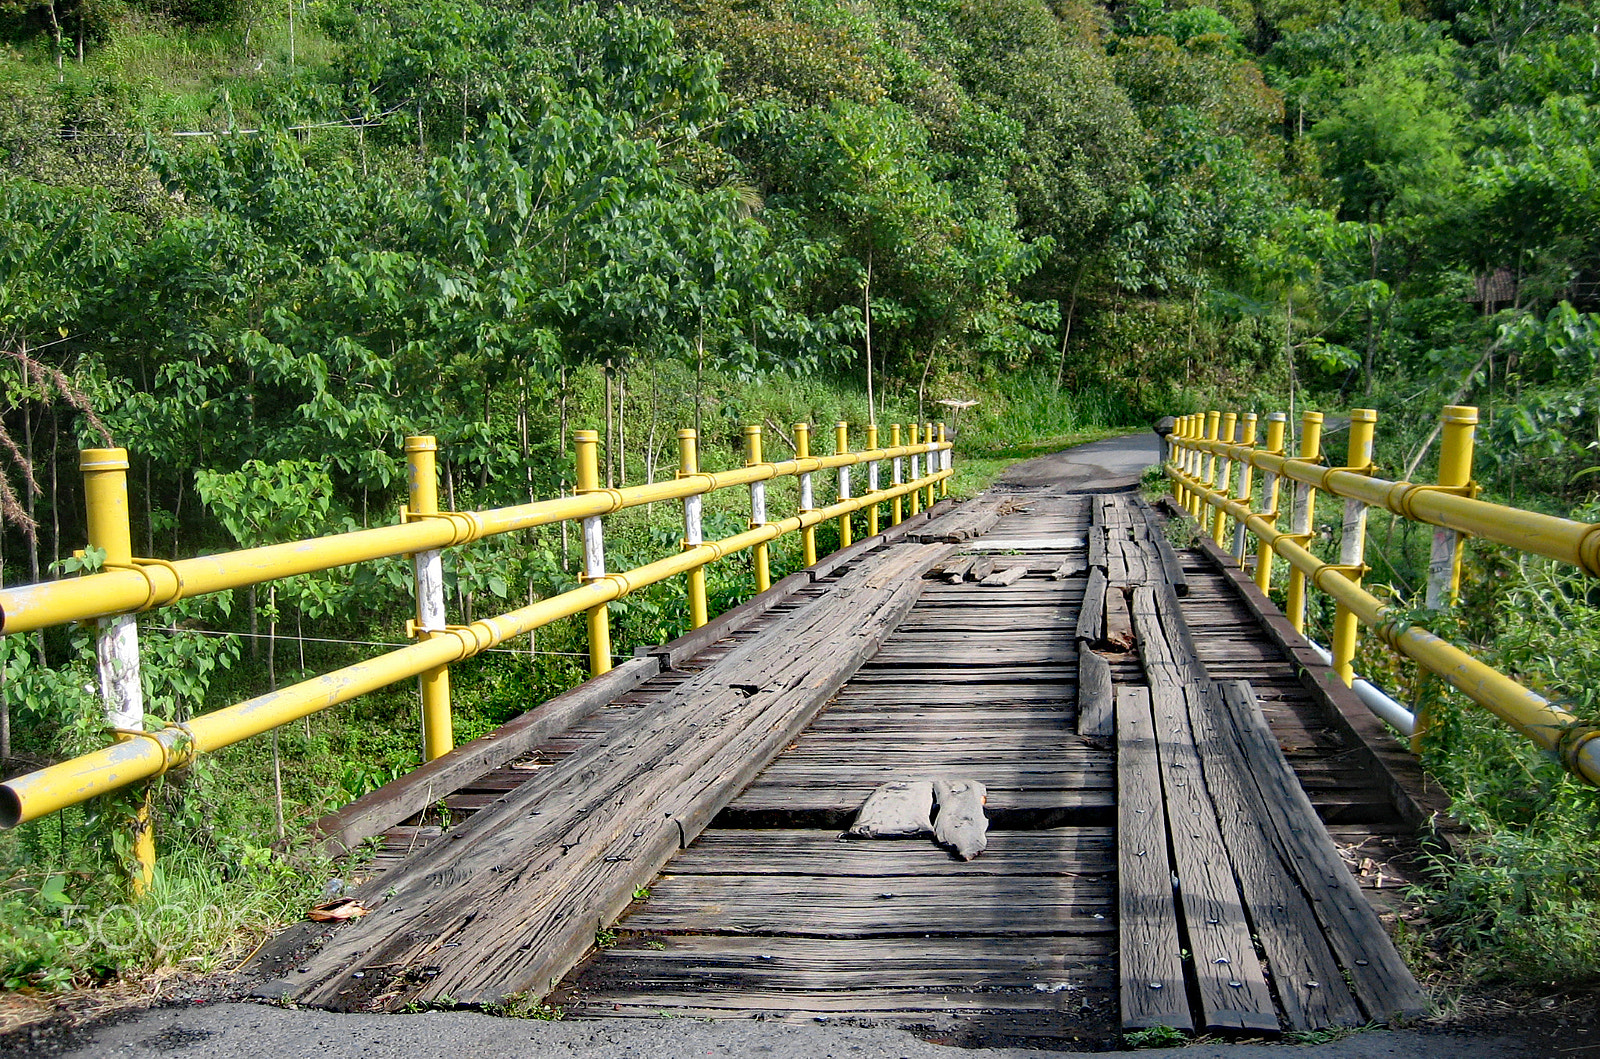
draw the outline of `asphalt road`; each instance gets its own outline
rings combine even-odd
[[[155,1009],[84,1033],[60,1051],[42,1047],[39,1052],[88,1059],[153,1056],[222,1059],[415,1059],[444,1055],[454,1059],[613,1059],[678,1059],[752,1056],[773,1059],[1043,1059],[1064,1053],[1029,1049],[959,1049],[925,1042],[904,1031],[856,1026],[742,1021],[707,1022],[684,1019],[626,1019],[547,1022],[500,1018],[464,1012],[440,1012],[411,1015],[343,1015],[239,1003]],[[1196,1044],[1171,1053],[1189,1059],[1392,1059],[1399,1057],[1438,1057],[1442,1059],[1520,1059],[1552,1054],[1501,1035],[1465,1037],[1439,1031],[1363,1031],[1333,1042],[1312,1046]],[[1147,1050],[1109,1054],[1152,1056]]]
[[[1096,442],[1025,461],[1008,468],[998,480],[997,487],[1043,489],[1059,493],[1119,490],[1135,486],[1146,468],[1160,461],[1161,442],[1152,430],[1140,433]]]

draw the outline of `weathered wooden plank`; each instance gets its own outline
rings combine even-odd
[[[1015,699],[997,694],[992,701],[985,703],[969,695],[932,710],[923,709],[924,703],[918,700],[915,705],[885,704],[877,695],[866,701],[845,699],[842,695],[819,716],[808,729],[807,735],[831,731],[915,733],[940,728],[961,732],[984,731],[1014,731],[1031,733],[1060,726],[1071,713],[1068,704],[1070,695],[1064,690],[1035,699]]]
[[[1157,614],[1153,589],[1141,587],[1133,591],[1133,619],[1150,683],[1150,697],[1180,899],[1205,1027],[1275,1031],[1280,1027],[1261,963],[1254,949],[1239,887],[1232,872],[1187,716],[1182,677],[1188,667],[1177,661],[1179,646],[1167,640]]]
[[[975,873],[1013,875],[1105,875],[1113,869],[1110,857],[1116,843],[1111,827],[1063,827],[1024,831],[998,830],[989,832],[989,846],[981,860],[965,863],[953,860],[923,839],[850,842],[840,840],[836,832],[813,829],[709,829],[670,863],[672,875],[709,874],[851,875],[867,877],[942,874],[970,877]]]
[[[1110,916],[1115,889],[1109,877],[1040,876],[1012,877],[977,874],[909,876],[890,879],[800,875],[680,876],[668,872],[653,883],[649,900],[637,905],[623,924],[627,929],[701,933],[778,934],[807,937],[853,937],[910,934],[937,936],[1006,936],[1108,933],[1114,925]]]
[[[733,635],[812,584],[812,572],[800,571],[772,584],[768,590],[723,613],[700,628],[691,631],[665,644],[640,646],[634,652],[636,657],[656,656],[664,668],[677,668],[715,643]]]
[[[791,1023],[813,1024],[840,1016],[878,1021],[906,1020],[917,1026],[927,1026],[931,1017],[948,1016],[948,1029],[964,1030],[985,1013],[1005,1012],[1004,1031],[1007,1036],[1039,1035],[1051,1039],[1072,1036],[1083,1021],[1086,997],[1064,989],[1054,993],[1034,989],[1007,991],[978,989],[973,991],[898,989],[811,992],[751,989],[724,992],[660,990],[606,993],[603,1004],[587,1013],[609,1017],[660,1017],[666,1013],[676,1017],[709,1019],[750,1018]]]
[[[1076,623],[1075,638],[1087,644],[1101,643],[1104,638],[1104,619],[1107,589],[1107,578],[1103,568],[1096,566],[1090,570],[1081,609]]]
[[[804,571],[810,574],[814,582],[820,582],[832,577],[846,567],[887,544],[923,543],[912,539],[912,535],[931,521],[942,516],[957,507],[961,502],[953,498],[937,500],[934,506],[904,520],[897,525],[885,527],[879,535],[862,539],[846,548],[838,550],[820,558],[818,562]]]
[[[929,571],[952,583],[958,583],[964,580],[975,560],[971,555],[955,559],[936,567],[934,571]]]
[[[850,939],[668,935],[649,939],[654,948],[626,942],[604,951],[583,984],[585,992],[614,988],[635,992],[653,989],[690,991],[763,989],[832,992],[851,990],[902,990],[910,982],[925,990],[1025,987],[1066,983],[1080,989],[1100,977],[1095,973],[1110,951],[1105,935],[1072,937],[986,938],[980,945],[960,938],[854,938]]]
[[[998,569],[984,578],[981,584],[987,587],[1001,587],[1010,585],[1022,579],[1030,571],[1027,563],[1016,563],[1004,569]]]
[[[1078,707],[1077,729],[1080,736],[1104,738],[1114,735],[1113,685],[1110,667],[1106,659],[1085,645],[1079,651]]]
[[[1129,612],[1129,602],[1125,593],[1119,588],[1113,587],[1107,591],[1105,611],[1105,632],[1103,641],[1111,650],[1126,651],[1132,648],[1134,642],[1133,625]]]
[[[1253,763],[1251,774],[1272,810],[1267,814],[1286,860],[1297,872],[1331,945],[1369,1015],[1383,1021],[1423,1014],[1432,1009],[1429,1000],[1395,950],[1380,920],[1362,895],[1285,760],[1275,750],[1275,742],[1255,706],[1247,683],[1227,682],[1220,687],[1237,735]]]
[[[621,911],[630,893],[743,786],[766,759],[779,750],[908,608],[920,589],[920,571],[947,548],[899,546],[844,577],[829,595],[784,617],[775,637],[737,647],[719,665],[680,686],[640,715],[638,727],[545,771],[495,809],[474,816],[440,852],[417,863],[403,878],[387,872],[381,889],[357,894],[377,911],[339,930],[307,963],[307,973],[282,983],[309,1003],[393,1005],[437,994],[488,998],[533,987],[541,993],[591,942],[594,926]],[[423,958],[439,970],[420,985],[386,972],[367,982],[351,981],[358,968],[404,968]],[[754,741],[734,737],[742,730],[760,736]]]
[[[439,800],[475,776],[517,758],[550,737],[660,673],[660,661],[653,658],[628,660],[601,677],[592,679],[537,706],[486,735],[461,746],[366,795],[318,821],[313,830],[320,836],[319,845],[329,856],[340,856],[359,846],[366,839],[381,832]]]
[[[1167,825],[1148,690],[1123,686],[1116,695],[1116,726],[1118,745],[1118,911],[1121,1024],[1125,1031],[1161,1026],[1190,1030],[1194,1025],[1188,1003],[1168,853]]]
[[[1143,515],[1145,537],[1155,548],[1166,580],[1180,597],[1188,595],[1190,586],[1182,562],[1166,536],[1163,519],[1141,498],[1136,501]]]
[[[939,516],[919,527],[908,538],[922,543],[960,543],[988,532],[1000,518],[1001,499],[981,499],[967,502],[946,512],[940,512]]]
[[[1079,576],[1087,573],[1088,569],[1087,557],[1080,555],[1067,558],[1048,573],[1052,580],[1063,580]]]

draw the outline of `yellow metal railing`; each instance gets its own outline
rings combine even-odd
[[[408,437],[409,501],[397,525],[177,561],[133,558],[129,531],[126,452],[117,448],[83,452],[89,544],[106,552],[101,570],[74,579],[0,589],[0,634],[19,633],[74,621],[98,620],[100,626],[103,694],[118,740],[107,747],[0,784],[0,827],[8,828],[186,765],[198,754],[210,752],[407,678],[419,677],[425,758],[434,759],[453,747],[448,667],[517,636],[578,613],[587,614],[592,675],[612,668],[608,604],[648,585],[685,574],[692,626],[708,621],[704,567],[715,560],[752,548],[757,591],[770,587],[767,545],[784,534],[800,532],[807,566],[816,563],[814,527],[836,518],[848,543],[848,516],[864,509],[875,535],[880,505],[893,504],[896,524],[902,499],[945,488],[952,471],[951,445],[929,425],[925,440],[899,445],[876,448],[876,427],[869,427],[867,450],[850,452],[846,424],[840,423],[833,455],[810,455],[807,424],[795,427],[796,457],[769,463],[761,459],[761,427],[746,427],[747,463],[718,473],[699,470],[696,431],[680,430],[680,467],[675,479],[617,489],[600,487],[597,432],[576,431],[577,490],[575,496],[475,512],[439,512],[434,438]],[[131,722],[119,694],[138,699],[136,613],[180,600],[360,562],[410,556],[417,574],[417,618],[407,624],[417,643],[159,730],[144,731],[141,703],[134,702]],[[568,520],[583,521],[585,570],[579,588],[467,625],[447,625],[444,616],[440,551],[486,537]],[[619,510],[670,500],[684,501],[686,538],[681,552],[624,572],[605,567],[602,518]],[[719,541],[701,539],[700,501],[707,493],[740,485],[751,489],[750,528]],[[768,521],[764,483],[781,476],[800,479],[800,510],[789,517]],[[146,812],[135,825],[138,889],[148,883],[155,859]],[[812,474],[839,470],[838,502],[813,506]],[[869,488],[852,497],[847,469],[866,464]],[[906,457],[928,465],[903,482],[899,468]],[[879,488],[879,465],[888,460],[895,466],[894,483]]]
[[[1166,466],[1174,497],[1224,548],[1228,546],[1227,521],[1233,520],[1232,555],[1245,566],[1247,532],[1258,537],[1254,581],[1264,592],[1270,586],[1274,556],[1290,564],[1285,613],[1297,631],[1304,631],[1307,584],[1333,597],[1336,605],[1331,650],[1335,671],[1349,686],[1360,627],[1370,628],[1390,647],[1439,676],[1543,748],[1558,754],[1566,767],[1589,782],[1600,786],[1600,728],[1585,722],[1437,636],[1410,622],[1363,588],[1366,511],[1374,507],[1435,527],[1426,600],[1435,609],[1454,599],[1459,589],[1461,548],[1466,533],[1578,566],[1592,575],[1600,575],[1600,526],[1481,501],[1471,475],[1477,409],[1452,405],[1444,410],[1439,479],[1436,483],[1393,482],[1376,477],[1371,457],[1377,412],[1363,409],[1352,411],[1345,465],[1329,466],[1321,449],[1323,414],[1309,411],[1302,418],[1298,456],[1290,457],[1285,450],[1286,417],[1280,412],[1268,416],[1265,443],[1256,443],[1257,417],[1212,412],[1181,416],[1168,440],[1172,451]],[[1339,563],[1326,563],[1309,549],[1315,498],[1319,491],[1346,501]],[[1295,486],[1294,521],[1289,531],[1280,530],[1282,484]],[[1429,724],[1426,715],[1416,717],[1412,747],[1417,750]],[[1253,472],[1263,473],[1262,497],[1252,497]],[[1229,492],[1230,474],[1239,467],[1239,493]]]

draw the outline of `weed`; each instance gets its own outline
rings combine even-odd
[[[1175,517],[1168,517],[1163,526],[1163,532],[1167,540],[1175,549],[1182,550],[1194,547],[1198,544],[1201,532],[1198,524],[1193,518],[1184,515]]]
[[[1188,1043],[1188,1037],[1181,1031],[1169,1026],[1155,1026],[1144,1029],[1128,1032],[1123,1035],[1124,1043],[1131,1048],[1161,1048],[1181,1046]]]
[[[614,946],[618,939],[617,933],[613,928],[602,927],[596,931],[594,944],[598,948],[608,948]]]
[[[1359,1027],[1331,1027],[1319,1030],[1297,1031],[1286,1033],[1283,1038],[1285,1043],[1299,1045],[1320,1045],[1334,1042],[1355,1034],[1380,1028],[1377,1023],[1370,1023]]]
[[[525,992],[506,995],[499,1003],[486,1006],[485,1012],[504,1017],[519,1018],[543,1021],[559,1021],[565,1018],[566,1011],[562,1006],[546,1004],[542,998]]]
[[[1141,475],[1139,484],[1141,494],[1147,501],[1154,503],[1167,496],[1171,496],[1171,484],[1163,468],[1159,465],[1151,465],[1145,469]]]
[[[646,886],[640,886],[633,891],[632,896],[635,901],[644,901],[649,899],[651,895],[650,889]]]
[[[1600,916],[1600,879],[1592,870],[1600,849],[1600,793],[1566,772],[1555,755],[1545,752],[1435,678],[1417,683],[1411,697],[1433,720],[1424,744],[1424,763],[1452,794],[1452,813],[1475,832],[1459,856],[1438,857],[1436,879],[1419,893],[1432,902],[1430,941],[1469,980],[1582,981],[1600,978],[1600,934],[1592,926]],[[1600,607],[1592,599],[1589,579],[1555,562],[1474,546],[1476,576],[1468,580],[1460,608],[1429,620],[1436,634],[1479,640],[1472,653],[1581,717],[1593,717],[1600,708]]]

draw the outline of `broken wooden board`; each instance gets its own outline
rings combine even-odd
[[[982,535],[995,525],[1001,515],[1000,509],[1003,501],[997,498],[991,498],[971,501],[935,518],[908,535],[908,539],[914,542],[959,544]]]
[[[1025,562],[1014,564],[1003,569],[997,569],[981,580],[981,584],[988,587],[1000,587],[1010,585],[1022,579],[1029,571],[1029,565]]]
[[[1109,662],[1086,645],[1081,645],[1079,659],[1078,706],[1077,731],[1082,737],[1109,738],[1114,734],[1113,683]]]
[[[733,647],[721,660],[641,710],[630,727],[598,738],[478,814],[459,830],[355,893],[374,913],[334,930],[291,928],[254,961],[254,968],[277,977],[257,991],[340,1009],[388,1010],[445,996],[468,1003],[488,1003],[515,992],[543,995],[592,944],[595,930],[613,920],[641,887],[786,745],[903,617],[922,589],[921,572],[949,551],[947,546],[894,545],[864,559],[823,595],[777,620],[765,637]]]
[[[1106,600],[1107,582],[1104,570],[1098,567],[1091,567],[1081,608],[1077,617],[1075,633],[1076,639],[1085,644],[1096,644],[1104,641],[1104,617]]]

